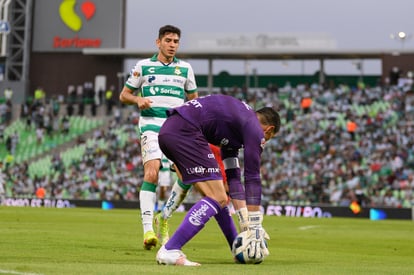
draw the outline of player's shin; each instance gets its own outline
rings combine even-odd
[[[140,201],[140,206],[142,222],[144,235],[143,238],[143,243],[144,249],[149,250],[153,249],[157,245],[158,241],[152,226],[153,222],[154,210],[154,206],[156,199],[156,185],[144,181],[141,187],[140,194],[139,193]]]
[[[238,234],[232,218],[228,208],[229,207],[225,206],[215,215],[215,218],[223,233],[229,245],[230,249],[232,249],[232,245],[234,240]]]
[[[181,250],[181,248],[201,230],[209,220],[212,217],[218,214],[220,210],[220,204],[216,201],[208,197],[204,197],[190,208],[182,222],[168,242],[164,245],[167,250],[177,249]]]
[[[144,232],[145,233],[148,231],[153,231],[152,222],[153,224],[153,219],[154,205],[156,201],[156,185],[147,182],[143,182],[139,195],[140,203],[141,215]]]
[[[168,198],[162,211],[162,217],[165,219],[169,219],[174,211],[178,208],[185,198],[188,192],[188,191],[191,187],[191,185],[187,185],[183,184],[181,180],[178,179],[173,185],[172,188],[169,198]]]

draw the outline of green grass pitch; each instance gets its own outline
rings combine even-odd
[[[261,265],[242,265],[234,263],[226,242],[214,219],[194,238],[184,246],[183,250],[190,260],[201,262],[202,267],[183,267],[158,265],[155,260],[156,250],[144,251],[142,247],[142,233],[139,210],[79,208],[64,209],[48,208],[28,208],[0,207],[0,274],[36,275],[41,274],[214,274],[246,274],[251,275],[268,274],[414,274],[414,221],[391,220],[373,221],[365,219],[337,218],[326,219],[265,216],[264,226],[271,237],[269,243],[270,255]],[[170,223],[171,234],[183,218],[184,213],[175,213]]]

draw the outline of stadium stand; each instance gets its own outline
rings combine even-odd
[[[378,207],[410,207],[414,205],[414,123],[413,93],[410,86],[397,86],[371,87],[367,85],[322,87],[318,84],[293,86],[289,85],[280,88],[272,86],[268,89],[251,89],[247,91],[234,87],[219,91],[243,99],[256,108],[270,104],[280,111],[283,121],[280,133],[266,145],[263,157],[263,201],[296,205],[323,204],[346,206],[355,201],[363,206]],[[25,142],[32,144],[27,151],[16,151],[28,157],[19,156],[19,160],[9,165],[3,172],[6,176],[6,193],[8,197],[34,197],[37,188],[44,187],[47,198],[127,200],[137,200],[143,174],[140,153],[139,136],[136,127],[140,115],[133,108],[122,106],[123,116],[111,117],[106,127],[98,127],[89,138],[72,135],[76,143],[57,153],[44,154],[48,141],[37,145],[33,137],[26,137]],[[69,132],[81,133],[98,125],[99,118],[92,120],[86,116],[72,117]],[[8,135],[16,130],[22,135],[25,122],[18,119],[7,128]],[[301,95],[305,93],[312,99],[311,108],[305,112],[301,106]],[[355,122],[353,135],[347,130],[348,121]],[[29,162],[30,156],[41,154],[43,156]],[[68,141],[61,137],[63,143]]]

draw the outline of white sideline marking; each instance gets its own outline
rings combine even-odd
[[[311,225],[309,226],[305,226],[299,227],[299,230],[306,230],[316,228],[321,226],[315,225]]]
[[[23,275],[41,275],[43,274],[36,273],[32,273],[20,272],[12,270],[4,270],[0,269],[0,274],[8,274]]]

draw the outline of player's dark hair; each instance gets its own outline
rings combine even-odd
[[[279,129],[280,131],[281,121],[279,113],[272,108],[270,107],[263,107],[255,112],[261,115],[259,116],[262,123],[266,125],[270,125],[275,127],[274,132],[274,133],[278,133]]]
[[[177,27],[170,25],[164,25],[166,26],[162,26],[159,30],[159,34],[158,38],[161,39],[162,39],[163,36],[169,33],[177,34],[180,38],[181,36],[181,30]]]

